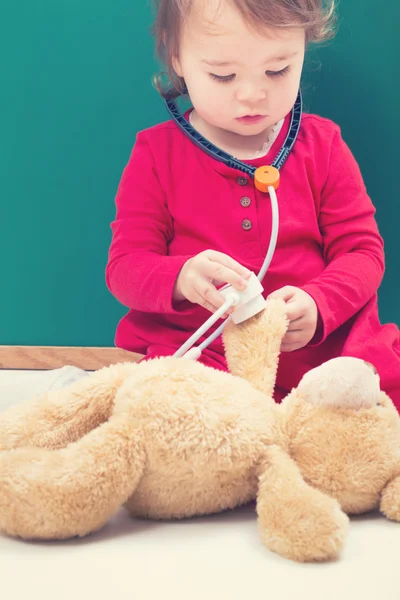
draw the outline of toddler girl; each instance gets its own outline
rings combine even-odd
[[[217,287],[228,282],[239,290],[244,288],[251,271],[259,272],[268,247],[271,231],[270,197],[256,189],[252,179],[214,159],[193,144],[171,120],[139,133],[119,186],[106,277],[110,292],[130,310],[117,327],[116,346],[152,357],[172,355],[223,301]],[[288,393],[308,370],[334,357],[348,355],[362,358],[376,366],[384,389],[400,410],[400,334],[395,324],[380,325],[376,296],[384,273],[383,243],[374,217],[375,209],[367,194],[360,171],[336,124],[315,115],[304,114],[296,144],[283,168],[279,190],[280,229],[275,255],[263,282],[266,296],[278,296],[285,299],[290,325],[282,346],[276,393],[277,401]],[[176,96],[187,93],[193,106],[184,116],[202,136],[238,159],[256,167],[271,164],[288,133],[292,110],[298,93],[307,44],[325,40],[333,34],[334,0],[324,4],[323,0],[158,0],[155,30],[158,49],[169,69],[170,89],[159,88],[162,93]],[[202,362],[217,369],[227,369],[220,337],[203,353]]]

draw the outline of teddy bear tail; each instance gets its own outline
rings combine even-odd
[[[250,382],[254,388],[272,397],[275,386],[281,343],[288,326],[288,320],[286,316],[286,309],[284,301],[280,299],[269,299],[265,309],[257,315],[238,325],[231,323],[227,326],[223,337],[227,362],[231,373]]]
[[[63,449],[54,451],[38,448],[21,448],[0,453],[0,530],[10,535],[26,539],[39,539],[52,540],[83,536],[100,529],[135,490],[143,474],[145,463],[145,450],[140,431],[134,431],[127,415],[122,413],[91,432],[79,441]]]

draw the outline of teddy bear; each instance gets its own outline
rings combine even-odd
[[[261,538],[268,549],[296,562],[321,561],[336,558],[344,547],[350,516],[379,508],[390,519],[400,522],[400,419],[389,397],[380,390],[379,377],[373,366],[357,358],[345,357],[334,359],[308,372],[280,405],[274,402],[273,396],[281,343],[288,326],[283,300],[271,299],[260,313],[240,325],[229,324],[223,335],[229,374],[183,358],[160,358],[138,363],[123,363],[104,368],[64,389],[52,391],[32,401],[10,408],[0,416],[0,531],[24,539],[64,539],[87,535],[102,528],[122,505],[135,517],[149,519],[180,519],[224,511],[255,501]]]

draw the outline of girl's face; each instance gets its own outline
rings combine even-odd
[[[178,75],[184,78],[192,103],[199,117],[213,127],[241,135],[258,135],[285,117],[293,107],[298,93],[305,52],[305,32],[300,28],[259,33],[249,28],[238,11],[224,2],[216,13],[214,0],[209,0],[201,12],[195,10],[183,26],[180,54],[172,64]]]

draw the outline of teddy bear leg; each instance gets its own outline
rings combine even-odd
[[[257,503],[260,533],[263,541],[268,549],[289,559],[301,562],[320,561],[333,559],[338,556],[344,544],[348,529],[348,517],[341,510],[338,502],[307,484],[303,479],[295,462],[279,446],[271,446],[267,452],[265,460],[259,474],[259,489]]]
[[[386,517],[394,521],[400,522],[400,475],[398,475],[386,486],[382,493],[381,498],[380,510]]]
[[[54,451],[40,448],[21,448],[0,453],[0,530],[9,535],[26,539],[66,539],[78,536],[82,537],[101,528],[126,501],[136,488],[142,476],[145,465],[145,450],[141,432],[132,423],[126,411],[115,416],[77,442],[63,449]]]
[[[272,397],[274,390],[281,344],[288,326],[285,303],[280,299],[272,299],[267,302],[266,308],[256,316],[236,326],[231,321],[226,327],[223,338],[227,362],[231,373],[248,381],[256,388],[267,395]]]
[[[19,405],[11,407],[0,415],[0,451],[4,451],[19,447],[30,446],[53,449],[62,448],[75,441],[108,419],[113,409],[115,394],[126,377],[137,365],[125,363],[100,370],[82,379],[63,389],[55,390]]]

